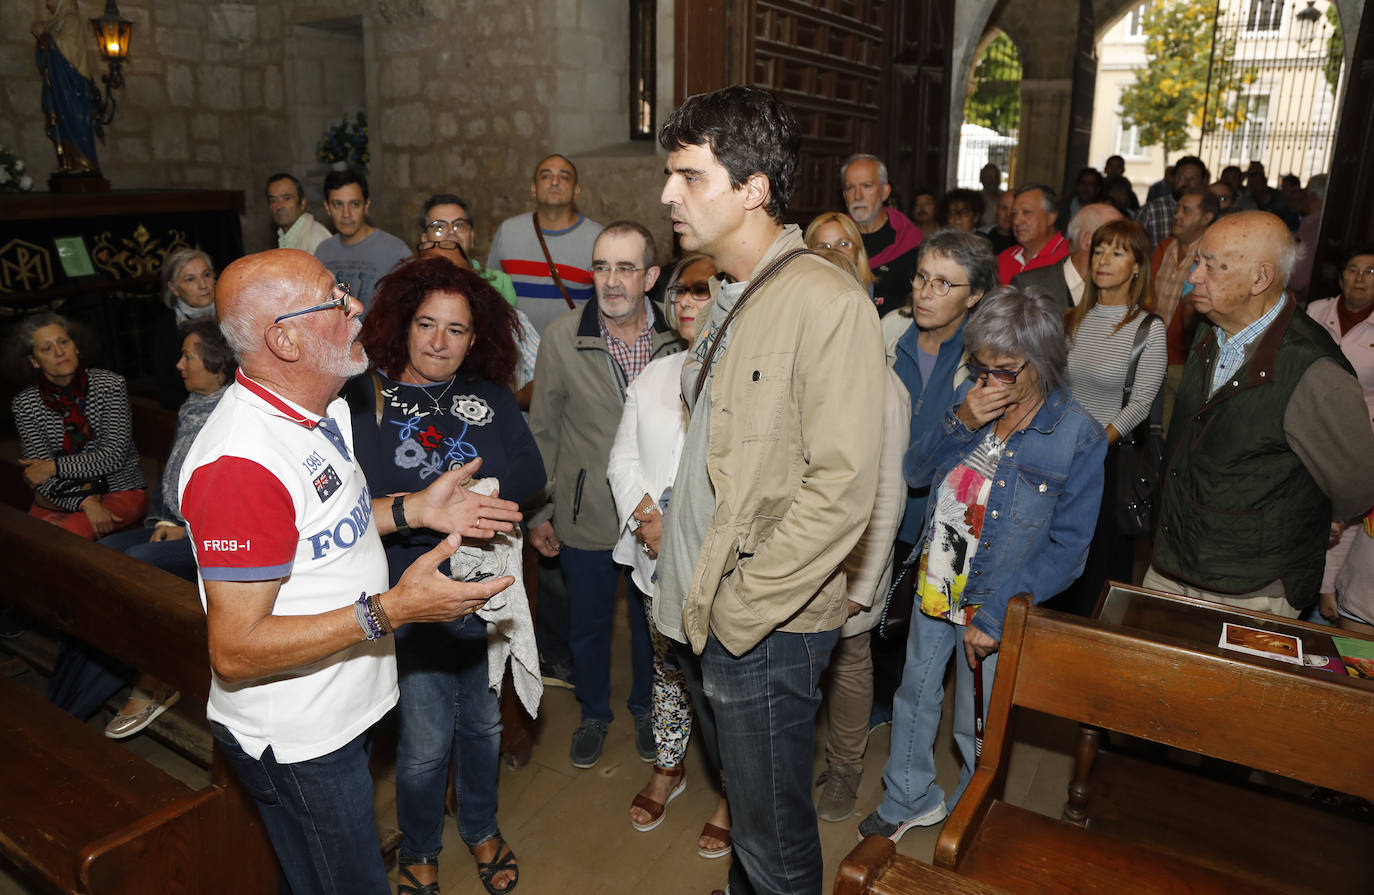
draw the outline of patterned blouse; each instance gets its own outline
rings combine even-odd
[[[122,376],[106,370],[89,368],[86,413],[94,436],[75,454],[62,454],[63,422],[61,415],[44,405],[35,385],[24,389],[12,401],[12,412],[21,440],[23,459],[55,459],[57,473],[37,487],[37,493],[61,509],[74,513],[86,497],[96,494],[143,489],[145,485],[138,452],[132,439],[132,422],[126,382]]]

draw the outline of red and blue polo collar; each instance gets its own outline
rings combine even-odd
[[[318,430],[341,452],[345,460],[351,461],[351,455],[341,430],[335,420],[327,416],[312,419],[306,413],[272,391],[266,386],[247,376],[240,367],[236,371],[235,376],[236,382],[252,395],[267,405],[276,416],[294,423],[308,430]]]

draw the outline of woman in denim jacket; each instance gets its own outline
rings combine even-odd
[[[884,834],[896,842],[910,827],[937,824],[958,800],[974,770],[973,668],[982,663],[984,712],[991,692],[1005,613],[1010,597],[1027,591],[1038,604],[1066,588],[1081,572],[1095,526],[1103,484],[1104,431],[1091,415],[1070,397],[1064,373],[1067,353],[1060,307],[1041,290],[1003,287],[986,295],[964,329],[970,379],[960,386],[942,422],[908,450],[903,467],[909,486],[931,485],[915,574],[919,612],[913,612],[902,681],[895,698],[890,756],[883,773],[886,792],[880,807],[860,824],[860,835]],[[943,678],[952,656],[956,665],[956,713],[953,732],[963,760],[959,783],[949,801],[936,782],[933,749],[944,697]]]

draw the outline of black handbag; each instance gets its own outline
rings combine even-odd
[[[1104,486],[1115,487],[1115,509],[1117,526],[1122,534],[1133,537],[1153,533],[1163,466],[1164,442],[1162,427],[1162,387],[1155,395],[1148,417],[1128,434],[1123,434],[1117,446],[1117,480]],[[1130,401],[1138,363],[1143,353],[1149,329],[1157,315],[1146,314],[1137,329],[1123,391],[1123,408]]]
[[[908,557],[899,563],[893,580],[889,588],[878,626],[879,635],[886,638],[894,636],[909,624],[914,609],[915,587],[922,547],[921,540],[918,536],[916,544]]]

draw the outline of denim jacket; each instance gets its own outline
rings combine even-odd
[[[964,351],[963,335],[967,319],[940,345],[929,383],[923,382],[919,364],[918,327],[913,323],[896,343],[893,369],[911,394],[911,408],[909,444],[915,446],[928,431],[939,428],[946,409],[960,383],[967,377],[962,365]],[[915,543],[919,536],[929,494],[929,480],[907,488],[906,503],[898,537],[903,543]]]
[[[1106,441],[1103,428],[1062,388],[1052,392],[1026,428],[1011,435],[994,475],[979,548],[974,556],[962,601],[982,605],[971,624],[1000,642],[1007,604],[1013,595],[1027,591],[1037,604],[1064,590],[1080,576],[1095,529],[1103,485]],[[954,467],[963,461],[988,433],[986,427],[971,432],[954,414],[973,382],[962,383],[941,423],[908,449],[903,464],[908,486],[929,485],[934,492]],[[936,501],[927,502],[925,523],[928,527]]]

